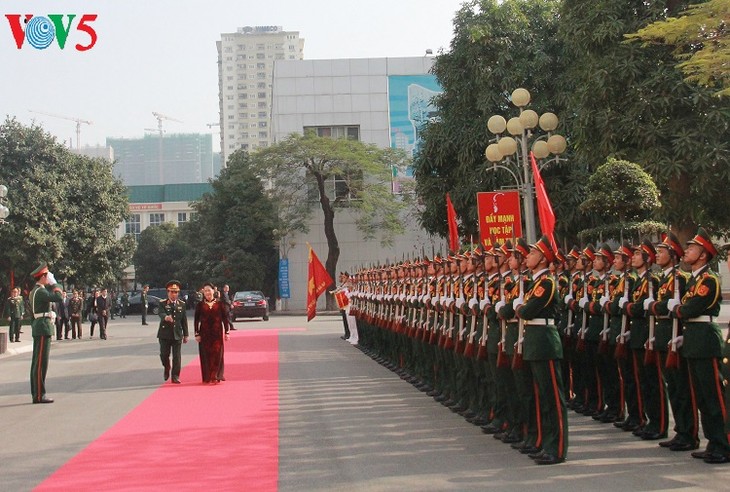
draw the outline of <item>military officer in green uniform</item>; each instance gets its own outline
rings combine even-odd
[[[547,237],[543,236],[539,241],[531,245],[526,261],[532,279],[522,298],[517,298],[514,302],[515,313],[522,321],[524,325],[523,358],[529,365],[539,396],[539,414],[542,442],[542,450],[528,455],[539,465],[549,465],[563,462],[566,458],[568,445],[568,426],[567,411],[559,361],[563,356],[561,338],[553,319],[557,286],[554,278],[549,272],[549,265],[554,259],[554,251]]]
[[[31,273],[37,283],[29,295],[31,311],[33,318],[31,323],[33,340],[33,350],[30,374],[31,391],[33,403],[53,403],[54,400],[46,396],[45,381],[48,367],[51,338],[54,328],[55,314],[51,308],[50,303],[62,301],[62,286],[56,283],[55,278],[48,268],[46,264],[42,264]]]
[[[179,384],[181,367],[181,345],[188,342],[188,326],[186,314],[186,307],[184,301],[178,299],[181,286],[180,281],[172,280],[166,284],[168,298],[164,301],[160,301],[159,312],[160,321],[157,336],[159,340],[161,361],[164,369],[164,381],[171,377],[172,383]],[[172,352],[172,363],[169,361]]]
[[[25,313],[24,302],[23,298],[20,294],[20,289],[16,287],[11,290],[11,296],[7,299],[5,307],[5,313],[6,317],[9,322],[9,342],[19,342],[20,330],[22,319]]]
[[[147,313],[148,309],[148,294],[149,286],[144,284],[140,297],[141,312],[142,320],[142,325],[146,325],[148,324],[146,320]]]
[[[686,292],[680,301],[673,299],[668,301],[667,306],[672,316],[682,321],[684,328],[681,338],[682,354],[688,363],[691,383],[701,417],[702,428],[708,443],[705,450],[692,452],[692,456],[713,464],[730,462],[730,444],[724,429],[724,423],[727,417],[724,399],[720,362],[723,345],[721,332],[715,320],[720,310],[721,295],[718,275],[709,269],[709,262],[718,254],[705,229],[699,228],[697,234],[688,242],[683,259],[691,269],[691,275],[687,283]]]

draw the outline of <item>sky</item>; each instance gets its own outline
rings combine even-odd
[[[149,129],[157,129],[156,112],[181,121],[162,120],[166,133],[199,133],[216,132],[217,128],[209,129],[205,124],[218,122],[218,82],[216,42],[222,33],[235,32],[238,27],[264,25],[282,26],[285,30],[298,31],[304,39],[304,59],[320,59],[424,56],[428,48],[436,55],[440,49],[448,50],[453,34],[453,19],[464,0],[204,0],[108,0],[104,1],[44,0],[2,0],[0,7],[0,115],[14,117],[26,125],[34,121],[61,141],[76,146],[76,125],[75,121],[29,112],[36,111],[91,121],[81,125],[81,145],[104,145],[106,137],[139,138]],[[45,50],[35,49],[26,39],[21,49],[17,48],[8,14],[43,16],[54,14],[75,14],[64,49],[60,49],[55,38]],[[96,45],[86,51],[77,51],[74,46],[89,44],[90,36],[77,28],[83,14],[96,14],[97,18],[89,23],[97,35]],[[219,134],[213,133],[214,150],[219,151]],[[69,17],[62,17],[65,26]]]

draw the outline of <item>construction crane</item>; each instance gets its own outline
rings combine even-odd
[[[218,122],[214,123],[207,123],[206,126],[210,129],[215,126],[220,126],[220,123]]]
[[[61,115],[39,111],[29,110],[29,112],[34,113],[40,114],[52,117],[74,121],[76,122],[76,135],[77,139],[76,141],[76,145],[77,151],[80,147],[80,128],[82,123],[85,124],[91,125],[92,121],[87,120],[79,118]]]
[[[158,123],[158,131],[161,137],[164,132],[163,131],[163,126],[162,122],[163,120],[167,120],[176,122],[183,123],[182,121],[165,115],[158,112],[152,112],[152,113],[155,118],[157,119]]]

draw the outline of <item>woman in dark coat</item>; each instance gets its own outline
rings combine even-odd
[[[194,318],[195,338],[199,345],[199,351],[203,383],[216,384],[225,379],[223,374],[224,366],[224,339],[228,341],[230,326],[228,320],[228,308],[222,301],[214,298],[214,286],[207,282],[203,287],[203,300],[197,304]]]

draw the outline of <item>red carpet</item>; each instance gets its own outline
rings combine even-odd
[[[38,486],[37,490],[156,490],[242,490],[273,491],[277,489],[278,467],[278,335],[276,330],[235,332],[225,347],[225,382],[217,385],[202,385],[198,358],[183,368],[180,385],[164,384],[147,399]],[[198,347],[194,342],[183,350]]]

